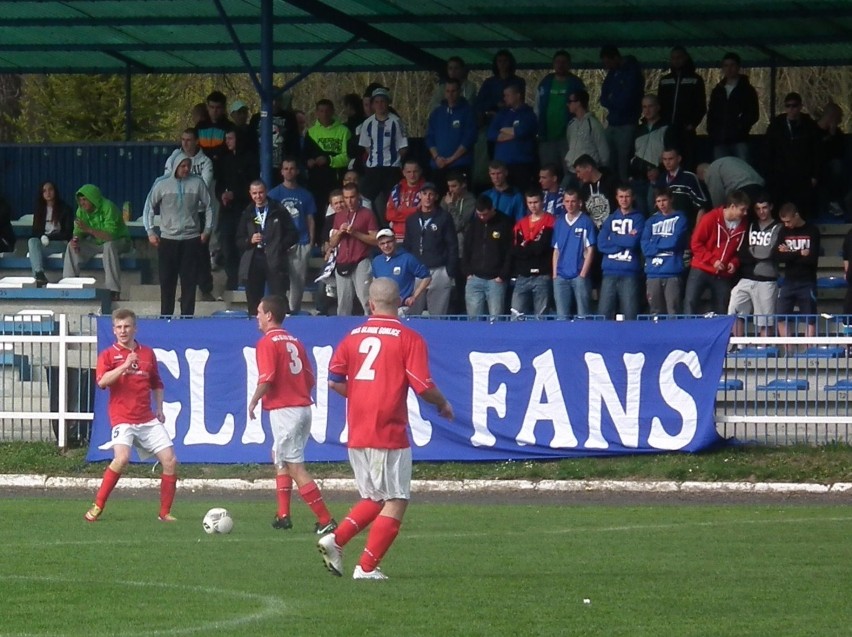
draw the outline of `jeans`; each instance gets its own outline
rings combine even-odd
[[[610,149],[610,160],[609,165],[611,172],[617,176],[620,181],[627,182],[629,178],[629,161],[634,149],[634,141],[636,124],[625,125],[609,126],[605,129],[606,136]]]
[[[535,276],[519,276],[516,281],[512,295],[511,308],[523,314],[529,314],[533,313],[537,316],[543,315],[547,308],[550,293],[551,279],[549,275],[539,275]]]
[[[468,317],[486,316],[486,305],[489,316],[497,316],[504,313],[503,309],[505,290],[505,282],[499,282],[495,279],[485,279],[475,276],[470,276],[467,281],[465,292],[465,299]]]
[[[33,274],[44,272],[44,259],[45,255],[60,253],[64,252],[68,243],[60,240],[51,240],[46,247],[42,245],[40,237],[33,237],[28,240],[28,250]]]
[[[717,144],[713,146],[713,156],[714,160],[724,157],[732,156],[737,157],[748,163],[749,161],[749,150],[747,142],[739,142],[735,143]]]
[[[732,287],[732,279],[713,275],[693,267],[689,272],[686,285],[684,310],[684,314],[703,314],[701,298],[705,289],[710,290],[711,300],[710,310],[718,315],[726,315]]]
[[[564,318],[571,316],[572,306],[576,303],[577,311],[576,316],[581,317],[590,315],[591,297],[591,281],[587,278],[578,277],[571,279],[566,279],[558,277],[553,280],[553,290],[557,316]]]
[[[598,308],[598,314],[602,315],[609,319],[614,319],[616,312],[616,308],[620,308],[621,312],[626,320],[635,320],[638,314],[639,300],[639,275],[604,275],[600,291],[600,296]]]

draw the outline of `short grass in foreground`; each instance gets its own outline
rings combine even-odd
[[[848,601],[849,565],[852,561],[852,512],[845,506],[598,506],[412,505],[401,533],[383,565],[389,582],[361,582],[330,576],[322,567],[308,511],[294,503],[295,529],[285,533],[270,528],[271,504],[222,499],[177,501],[178,524],[157,523],[155,498],[138,499],[116,492],[99,523],[83,522],[86,500],[40,498],[0,499],[0,617],[0,636],[115,635],[363,635],[375,636],[598,635],[617,636],[844,635],[852,622]],[[229,536],[205,536],[200,524],[204,511],[214,505],[229,507],[237,525]],[[349,576],[364,542],[360,536],[346,548],[345,565]],[[349,502],[331,502],[332,511],[341,517]]]

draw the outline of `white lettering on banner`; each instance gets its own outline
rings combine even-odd
[[[258,377],[259,376],[256,358],[256,349],[252,347],[244,347],[242,351],[245,364],[247,380],[245,390],[245,409],[243,415],[243,419],[245,426],[241,440],[242,444],[260,444],[264,443],[266,438],[261,419],[262,399],[261,404],[256,411],[254,420],[250,419],[248,412],[248,406],[254,393],[254,389],[257,385]]]
[[[469,356],[472,372],[472,410],[471,419],[474,429],[474,433],[471,438],[471,443],[475,446],[493,446],[496,442],[496,438],[488,429],[488,409],[493,407],[498,417],[502,418],[506,416],[507,404],[506,400],[507,388],[506,383],[500,383],[495,392],[488,393],[490,369],[496,365],[503,365],[513,374],[519,372],[521,368],[521,362],[519,356],[514,352],[489,353],[471,351]]]
[[[183,445],[193,445],[210,444],[220,446],[225,446],[232,440],[234,431],[234,415],[227,412],[224,421],[218,432],[214,434],[207,430],[205,422],[204,395],[204,380],[206,363],[210,355],[209,350],[186,349],[185,355],[189,368],[190,404],[190,421],[188,430],[183,441]]]
[[[312,354],[315,361],[316,377],[316,401],[312,408],[311,436],[317,442],[321,444],[326,442],[328,425],[328,398],[329,394],[328,379],[328,368],[333,352],[333,346],[312,347]]]
[[[584,447],[592,449],[607,449],[609,446],[602,434],[601,417],[602,403],[605,403],[623,446],[630,448],[638,448],[639,430],[639,410],[641,390],[641,374],[645,359],[644,353],[624,353],[623,358],[627,381],[625,404],[621,403],[603,358],[599,353],[586,352],[584,357],[589,373],[588,413],[589,417],[589,437]]]
[[[683,424],[679,433],[675,435],[668,434],[663,427],[660,418],[653,416],[648,443],[653,448],[665,450],[676,450],[681,449],[691,442],[696,433],[698,420],[697,407],[694,398],[675,383],[674,376],[675,367],[681,364],[686,365],[693,378],[701,378],[703,374],[698,356],[694,351],[675,350],[668,355],[661,366],[659,380],[662,398],[673,409],[681,414]]]
[[[180,379],[180,367],[177,353],[173,350],[166,350],[154,348],[154,354],[158,362],[163,364],[171,375],[176,379]],[[181,410],[181,402],[163,402],[163,410],[165,418],[165,426],[169,435],[173,441],[176,436],[176,422]]]
[[[420,404],[414,391],[409,387],[407,395],[407,405],[409,421],[413,441],[416,446],[421,447],[429,443],[432,435],[432,423],[423,417],[420,410]]]
[[[533,359],[533,367],[536,372],[522,426],[516,438],[517,444],[521,446],[536,444],[534,428],[539,421],[549,421],[553,422],[554,434],[550,444],[550,448],[572,448],[577,446],[578,442],[572,427],[557,373],[552,350],[547,351]]]

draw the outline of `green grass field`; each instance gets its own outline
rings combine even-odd
[[[848,635],[852,619],[848,597],[852,559],[852,513],[848,506],[806,505],[715,506],[701,505],[607,506],[412,504],[399,538],[382,565],[389,582],[361,582],[333,577],[323,569],[307,508],[294,501],[295,529],[285,533],[270,528],[273,504],[227,496],[215,500],[179,499],[175,506],[178,524],[158,523],[155,499],[136,499],[116,491],[101,521],[91,525],[81,519],[89,500],[38,498],[0,499],[0,636],[117,635],[132,637],[143,635],[398,635],[409,636],[580,635],[631,636]],[[237,525],[230,536],[206,536],[199,522],[211,506],[229,507]],[[350,574],[363,545],[363,534],[346,547],[345,566]],[[331,510],[341,517],[350,502],[332,501]]]

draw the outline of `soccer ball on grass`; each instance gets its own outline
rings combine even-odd
[[[227,509],[221,508],[211,508],[205,515],[202,522],[202,526],[207,534],[229,534],[233,528],[234,522]]]

